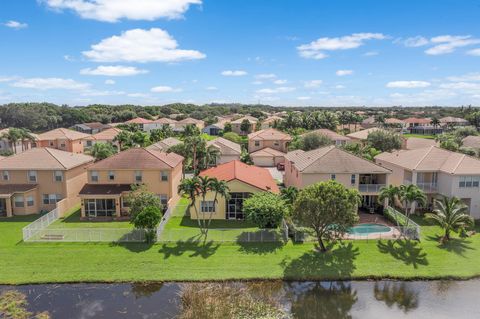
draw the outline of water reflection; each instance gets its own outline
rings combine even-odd
[[[404,282],[376,282],[373,288],[375,300],[382,301],[390,308],[395,305],[406,313],[412,310],[417,308],[419,303],[419,293],[412,288],[411,288]]]

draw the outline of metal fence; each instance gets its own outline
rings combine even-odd
[[[384,210],[384,215],[394,223],[398,226],[395,227],[400,231],[403,236],[416,240],[420,240],[421,227],[411,219],[397,210],[391,207],[389,207]]]
[[[30,242],[145,242],[145,230],[126,228],[46,228],[36,233],[36,234],[27,240]]]
[[[59,213],[57,209],[54,209],[33,222],[22,229],[23,235],[23,239],[24,241],[28,241],[57,220],[60,218]]]
[[[285,233],[281,228],[275,229],[260,229],[252,231],[239,228],[227,228],[223,229],[219,228],[209,229],[206,239],[206,241],[217,242],[222,242],[226,243],[231,242],[243,243],[254,242],[262,242],[266,243],[271,242],[285,242],[288,238]],[[157,238],[157,242],[199,242],[205,240],[204,236],[200,234],[200,231],[192,233],[181,229],[166,229],[161,232]]]

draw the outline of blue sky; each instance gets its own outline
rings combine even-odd
[[[8,0],[2,0],[0,14],[0,103],[42,101],[73,105],[84,105],[94,103],[151,105],[178,102],[206,103],[215,102],[265,103],[275,105],[308,105],[331,106],[358,105],[386,106],[395,105],[445,105],[480,104],[480,1],[466,0],[391,0],[387,1],[341,0],[334,1],[296,0]]]

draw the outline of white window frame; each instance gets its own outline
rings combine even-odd
[[[63,180],[64,176],[63,171],[57,170],[53,172],[54,180],[56,182],[63,182]],[[56,179],[59,177],[61,179]]]
[[[200,211],[203,213],[215,213],[216,211],[216,206],[214,201],[213,200],[211,201],[201,201],[200,206]]]
[[[355,185],[356,183],[356,174],[352,174],[351,177],[351,185]]]
[[[28,208],[29,207],[31,207],[35,205],[34,196],[27,196],[26,200]]]
[[[14,206],[17,208],[21,208],[25,207],[25,199],[23,195],[18,195],[14,196]],[[20,201],[17,199],[21,198],[21,201]]]
[[[115,172],[113,171],[109,171],[108,174],[108,180],[111,181],[115,181]]]
[[[143,182],[143,176],[142,171],[135,171],[134,174],[134,178],[136,183],[140,183]],[[139,176],[139,180],[138,178]]]
[[[37,171],[33,170],[29,170],[28,172],[27,170],[27,179],[29,183],[35,183],[39,180],[38,179]],[[35,179],[33,180],[31,180],[31,177],[35,177]],[[34,173],[32,176],[31,173]]]
[[[90,178],[91,182],[98,182],[99,178],[99,176],[98,171],[90,171]]]
[[[167,182],[169,179],[169,172],[167,171],[161,171],[160,176],[161,181],[163,182]]]
[[[8,170],[4,170],[2,173],[2,179],[5,181],[9,181],[10,179],[10,175]]]

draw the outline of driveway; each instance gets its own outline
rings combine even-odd
[[[283,177],[284,173],[283,172],[278,170],[276,167],[264,167],[269,171],[273,178],[281,183],[283,183]]]

